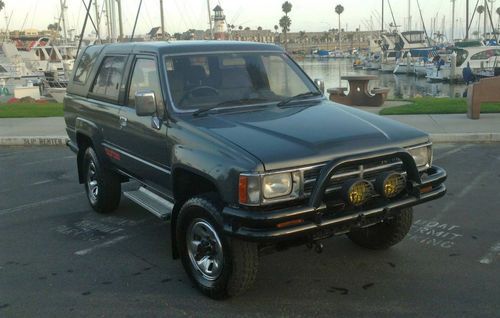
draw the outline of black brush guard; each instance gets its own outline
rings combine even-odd
[[[222,212],[224,221],[224,229],[227,234],[247,240],[265,242],[274,242],[302,236],[321,236],[321,232],[328,232],[328,236],[350,232],[352,228],[367,227],[379,223],[395,215],[402,209],[440,198],[446,194],[446,188],[443,183],[446,179],[447,175],[445,170],[434,165],[428,169],[425,177],[421,178],[413,158],[406,150],[399,148],[394,148],[381,152],[377,152],[335,159],[323,167],[307,203],[299,206],[295,205],[289,207],[268,211],[253,210],[242,208],[225,207]],[[360,165],[379,160],[386,160],[399,157],[407,174],[408,186],[407,195],[401,198],[388,201],[378,206],[363,210],[334,212],[330,214],[327,205],[323,202],[324,192],[332,176],[340,169],[348,165]],[[278,229],[277,224],[302,218],[302,223]],[[426,193],[421,193],[421,189],[427,189]]]

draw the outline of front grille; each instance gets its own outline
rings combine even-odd
[[[337,171],[331,178],[326,188],[325,193],[326,198],[333,197],[340,193],[343,185],[348,181],[354,179],[364,179],[374,183],[378,175],[387,172],[397,172],[404,175],[405,173],[402,161],[398,158],[393,158],[391,159],[373,162],[361,165],[355,165],[344,167]],[[318,166],[304,171],[303,173],[304,187],[303,192],[306,197],[310,196],[312,191],[321,172],[321,169],[325,166]]]

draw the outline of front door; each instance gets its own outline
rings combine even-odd
[[[159,129],[152,127],[152,116],[137,116],[135,109],[135,95],[137,91],[147,89],[154,90],[157,104],[158,118],[164,118],[165,106],[161,89],[160,78],[158,68],[158,62],[154,56],[137,56],[134,60],[128,86],[126,102],[125,106],[121,108],[119,116],[122,122],[122,131],[119,143],[124,155],[122,159],[127,172],[151,187],[171,197],[169,190],[170,177],[169,154],[167,135],[167,126],[162,123]]]

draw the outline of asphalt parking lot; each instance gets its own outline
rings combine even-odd
[[[170,256],[169,226],[123,197],[119,210],[111,215],[96,215],[87,203],[83,187],[77,183],[75,155],[63,147],[0,148],[0,317],[113,316],[201,316],[205,317],[238,316],[372,316],[500,317],[500,144],[452,145],[435,146],[435,162],[449,171],[448,192],[445,198],[416,207],[413,227],[410,234],[402,243],[387,251],[367,251],[356,246],[343,236],[327,240],[322,255],[301,247],[262,257],[255,287],[243,296],[225,301],[214,301],[204,297],[192,287],[179,261],[172,260]]]

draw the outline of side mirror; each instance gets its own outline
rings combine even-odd
[[[322,93],[325,94],[325,84],[323,80],[321,79],[314,79],[314,82],[315,84]]]
[[[140,90],[135,93],[135,104],[136,114],[139,116],[151,116],[155,115],[157,111],[156,104],[156,99],[154,91],[150,90]]]

